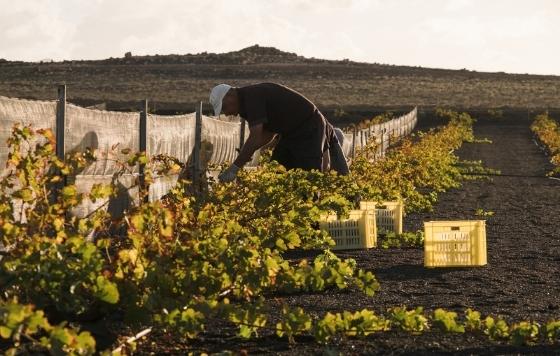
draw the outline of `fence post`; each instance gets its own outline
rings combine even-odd
[[[144,152],[147,156],[147,127],[148,105],[148,100],[144,99],[141,103],[141,107],[139,129],[139,152]],[[145,188],[145,164],[140,162],[139,167],[139,183],[141,191],[144,192]],[[143,202],[148,202],[149,198],[149,192],[145,192],[145,196],[143,198]]]
[[[58,85],[58,97],[56,111],[56,155],[59,160],[64,160],[65,152],[65,127],[66,105],[66,85]]]
[[[352,159],[356,158],[355,157],[356,146],[355,148],[356,141],[356,127],[353,128],[352,141],[352,149],[351,151]]]
[[[195,140],[193,152],[193,157],[192,161],[193,167],[193,184],[195,188],[195,191],[199,191],[200,171],[200,157],[202,136],[202,102],[199,102],[195,108],[196,117],[195,122]]]
[[[384,138],[386,130],[387,129],[383,128],[380,130],[381,134],[381,153],[380,151],[381,157],[383,157],[385,156],[385,147]]]
[[[240,134],[239,151],[240,151],[244,144],[245,140],[245,131],[246,121],[242,118],[241,117],[240,130]]]
[[[364,131],[362,130],[360,130],[360,147],[363,148],[364,146]]]
[[[379,157],[379,143],[380,145],[379,138],[379,133],[380,129],[379,128],[379,124],[375,125],[375,129],[372,129],[374,139],[376,147],[375,151],[375,155],[374,157],[376,161]]]
[[[66,127],[65,123],[66,115],[66,102],[67,96],[66,89],[66,85],[58,85],[58,96],[56,108],[56,125],[55,129],[56,141],[56,145],[55,150],[56,156],[59,160],[64,161],[65,157],[65,131]],[[58,182],[54,187],[53,197],[56,201],[58,195],[67,184],[67,178],[68,177],[64,176],[59,183]],[[57,170],[57,174],[60,174],[61,172]]]

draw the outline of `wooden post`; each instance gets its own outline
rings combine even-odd
[[[202,137],[202,101],[196,105],[195,110],[196,115],[195,124],[195,140],[193,152],[193,157],[192,161],[193,169],[192,168],[193,176],[193,184],[195,188],[195,191],[199,191],[200,173],[200,158]]]
[[[384,138],[386,130],[387,129],[383,128],[379,131],[381,131],[381,151],[380,153],[381,157],[384,157],[385,153]]]
[[[356,146],[355,148],[356,141],[356,127],[354,127],[352,137],[352,151],[351,149],[352,159],[356,158],[355,157]]]
[[[364,146],[364,131],[362,130],[360,130],[360,147],[363,148]]]
[[[58,97],[56,111],[56,155],[59,160],[64,160],[65,152],[65,127],[66,105],[66,85],[58,85]]]
[[[245,133],[246,121],[242,118],[241,117],[240,130],[240,134],[239,151],[240,151],[244,144],[245,140]]]
[[[378,139],[378,134],[377,132],[374,136],[375,144],[376,146],[375,155],[374,157],[376,161],[380,156],[380,143]]]
[[[64,161],[65,157],[65,131],[66,127],[65,123],[66,113],[66,102],[67,96],[66,89],[66,85],[58,85],[58,96],[56,108],[56,128],[55,126],[56,144],[55,151],[56,155],[59,160]],[[67,184],[67,178],[65,175],[60,182],[55,185],[53,194],[53,198],[56,200],[57,196]],[[56,175],[62,174],[58,169]]]
[[[148,100],[144,99],[141,103],[141,107],[139,129],[139,152],[144,152],[147,156],[147,127],[148,105]],[[148,202],[149,198],[149,192],[145,192],[146,185],[145,184],[145,164],[140,163],[139,168],[139,182],[141,191],[145,193],[143,200],[144,202]]]

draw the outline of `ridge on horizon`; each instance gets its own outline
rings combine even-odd
[[[218,53],[205,51],[196,53],[176,54],[158,54],[136,55],[131,52],[127,52],[121,57],[111,57],[103,59],[69,59],[58,61],[47,59],[32,62],[8,60],[0,58],[0,65],[13,63],[24,64],[65,64],[70,63],[113,64],[191,64],[225,65],[278,64],[319,64],[365,66],[381,68],[395,68],[436,71],[453,73],[492,74],[518,76],[543,77],[560,77],[552,74],[513,73],[498,71],[480,71],[463,68],[457,69],[388,64],[384,63],[355,61],[347,58],[341,60],[306,57],[293,52],[284,51],[273,46],[263,46],[256,44],[237,50]]]

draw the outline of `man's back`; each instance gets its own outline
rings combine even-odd
[[[315,105],[301,94],[291,89],[279,84],[273,83],[260,83],[239,88],[238,87],[240,100],[240,115],[247,120],[250,126],[261,123],[263,123],[265,128],[269,131],[286,135],[294,132],[311,118],[316,109]]]

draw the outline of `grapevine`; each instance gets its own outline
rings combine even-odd
[[[544,113],[537,116],[531,126],[532,130],[549,151],[551,158],[551,163],[556,167],[550,174],[556,174],[560,173],[560,125],[547,114],[549,113]]]
[[[161,201],[145,202],[143,198],[156,176],[178,171],[179,165],[169,157],[148,158],[144,153],[121,152],[130,156],[122,164],[121,174],[132,172],[136,163],[146,164],[146,183],[135,204],[121,219],[111,218],[104,205],[86,217],[78,218],[67,213],[86,200],[108,200],[117,193],[113,185],[96,185],[90,192],[82,193],[72,184],[59,189],[61,183],[95,159],[92,152],[74,154],[63,161],[56,158],[52,131],[15,126],[11,140],[7,174],[0,181],[0,224],[2,244],[8,248],[0,262],[0,282],[4,288],[0,300],[0,336],[11,342],[15,351],[34,346],[56,354],[60,350],[77,354],[92,354],[96,349],[92,336],[65,324],[52,325],[46,317],[73,322],[120,312],[131,326],[152,326],[192,339],[205,332],[210,324],[219,323],[237,326],[238,337],[253,337],[263,330],[272,330],[292,343],[298,335],[312,336],[320,343],[327,343],[336,337],[366,337],[370,334],[398,329],[413,333],[436,329],[446,332],[481,332],[494,339],[525,345],[540,341],[559,342],[560,323],[553,321],[542,326],[530,321],[509,324],[497,317],[480,318],[480,313],[468,310],[463,319],[454,312],[437,309],[432,315],[419,308],[395,307],[382,316],[370,310],[331,312],[322,316],[312,315],[300,308],[283,305],[279,313],[267,301],[270,297],[298,293],[351,288],[372,297],[380,287],[373,273],[357,268],[354,259],[341,259],[328,249],[334,244],[330,236],[318,228],[320,217],[333,212],[343,216],[361,199],[374,201],[403,200],[409,211],[430,209],[441,192],[459,186],[466,177],[464,168],[454,152],[465,141],[473,141],[472,117],[442,110],[449,124],[404,140],[382,159],[370,160],[377,150],[373,142],[359,152],[353,163],[351,176],[285,169],[265,156],[258,170],[240,172],[237,182],[225,184],[211,183],[205,195],[193,196],[188,182],[180,181]],[[416,246],[422,243],[422,234],[406,233],[401,236],[387,236],[385,246]],[[289,252],[302,249],[315,250],[315,258],[293,261],[285,257]],[[479,172],[477,163],[468,165],[470,170]]]

